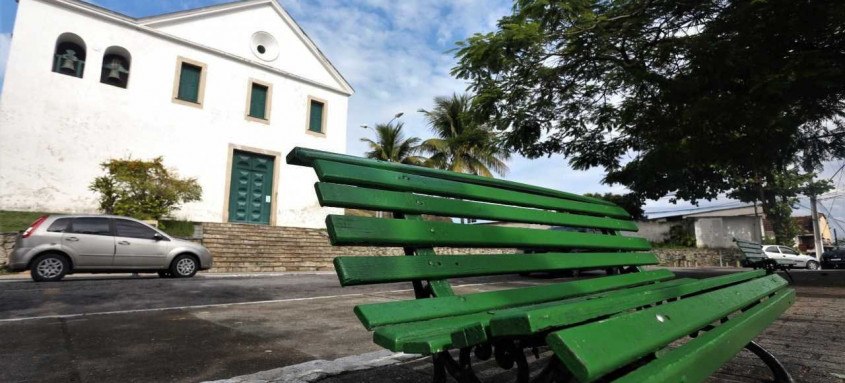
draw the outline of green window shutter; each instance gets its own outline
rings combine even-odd
[[[309,130],[315,132],[322,133],[323,128],[322,126],[324,107],[324,103],[312,100],[311,99],[310,108],[310,113]]]
[[[199,97],[199,91],[202,68],[197,66],[185,63],[182,63],[181,68],[179,82],[179,87],[177,97],[178,99],[191,102],[198,103]]]
[[[249,116],[262,119],[266,119],[266,111],[267,101],[268,87],[256,83],[252,83],[251,90],[249,112]]]

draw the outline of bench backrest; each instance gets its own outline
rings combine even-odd
[[[428,280],[435,296],[452,295],[446,278],[537,271],[647,265],[658,263],[654,254],[638,252],[651,249],[646,239],[619,235],[623,231],[636,231],[637,227],[624,209],[604,200],[508,181],[440,170],[368,159],[303,148],[296,148],[287,155],[287,163],[313,167],[320,181],[315,186],[321,206],[392,212],[394,218],[381,218],[329,215],[325,221],[332,245],[403,247],[406,254],[421,257],[337,257],[334,263],[342,285]],[[479,224],[463,224],[424,220],[421,214],[556,226],[565,230],[536,229]],[[462,255],[433,257],[435,247],[472,248],[514,248],[539,251],[539,254]]]
[[[732,240],[736,243],[742,254],[740,259],[744,259],[750,262],[756,262],[761,260],[766,257],[762,250],[762,245],[759,243],[741,240],[735,238]]]

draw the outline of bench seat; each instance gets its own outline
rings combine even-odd
[[[701,382],[744,347],[763,350],[751,341],[793,303],[796,294],[772,268],[740,272],[704,279],[677,278],[670,270],[648,268],[660,263],[647,240],[632,235],[638,228],[622,208],[603,200],[513,182],[298,148],[289,153],[287,163],[313,168],[319,181],[314,187],[321,206],[387,212],[386,217],[327,215],[326,228],[332,245],[401,247],[406,256],[339,256],[333,262],[341,286],[348,286],[411,281],[416,299],[360,304],[353,311],[365,328],[373,332],[373,342],[391,351],[432,355],[435,382],[446,382],[447,373],[460,382],[478,382],[471,368],[471,351],[481,360],[494,356],[502,368],[518,367],[517,382],[529,382],[530,376],[523,349],[546,346],[554,353],[546,369],[535,378],[539,381],[556,381]],[[462,294],[448,282],[451,278],[561,271],[601,270],[607,274],[541,285]],[[509,249],[493,254],[436,255],[435,247]],[[739,246],[751,259],[760,256],[760,248],[744,243]],[[763,358],[778,377],[789,376],[779,364]],[[479,219],[496,223],[460,224],[456,220]],[[458,350],[459,359],[454,361],[451,350]]]

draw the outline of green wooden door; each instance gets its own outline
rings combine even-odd
[[[229,221],[262,224],[269,224],[271,211],[273,173],[274,169],[274,157],[240,151],[233,152],[229,205]]]

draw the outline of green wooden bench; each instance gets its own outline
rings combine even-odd
[[[743,267],[750,267],[756,269],[760,268],[763,269],[770,268],[786,270],[795,266],[796,262],[782,259],[773,259],[766,256],[762,249],[762,245],[759,243],[741,240],[734,238],[732,240],[736,243],[742,254],[742,258],[740,262]]]
[[[435,382],[444,382],[450,375],[460,382],[479,382],[472,369],[473,355],[482,361],[492,357],[503,368],[517,367],[517,382],[530,381],[526,351],[547,346],[555,355],[533,381],[695,382],[704,380],[744,347],[761,356],[780,381],[792,381],[782,365],[752,340],[792,304],[796,295],[783,278],[761,269],[704,279],[676,278],[670,270],[642,268],[659,262],[645,239],[619,234],[638,230],[624,210],[608,201],[507,181],[367,159],[296,147],[287,157],[287,163],[312,167],[319,178],[315,189],[321,206],[392,212],[392,219],[331,215],[325,221],[332,245],[402,247],[406,256],[340,256],[333,260],[341,286],[412,281],[416,299],[357,305],[354,311],[378,345],[397,352],[432,355]],[[452,278],[545,271],[605,269],[609,275],[537,286],[458,295],[447,280]],[[583,228],[587,232],[547,230],[422,220],[422,214]],[[435,255],[434,247],[543,249],[535,254],[463,255]]]

